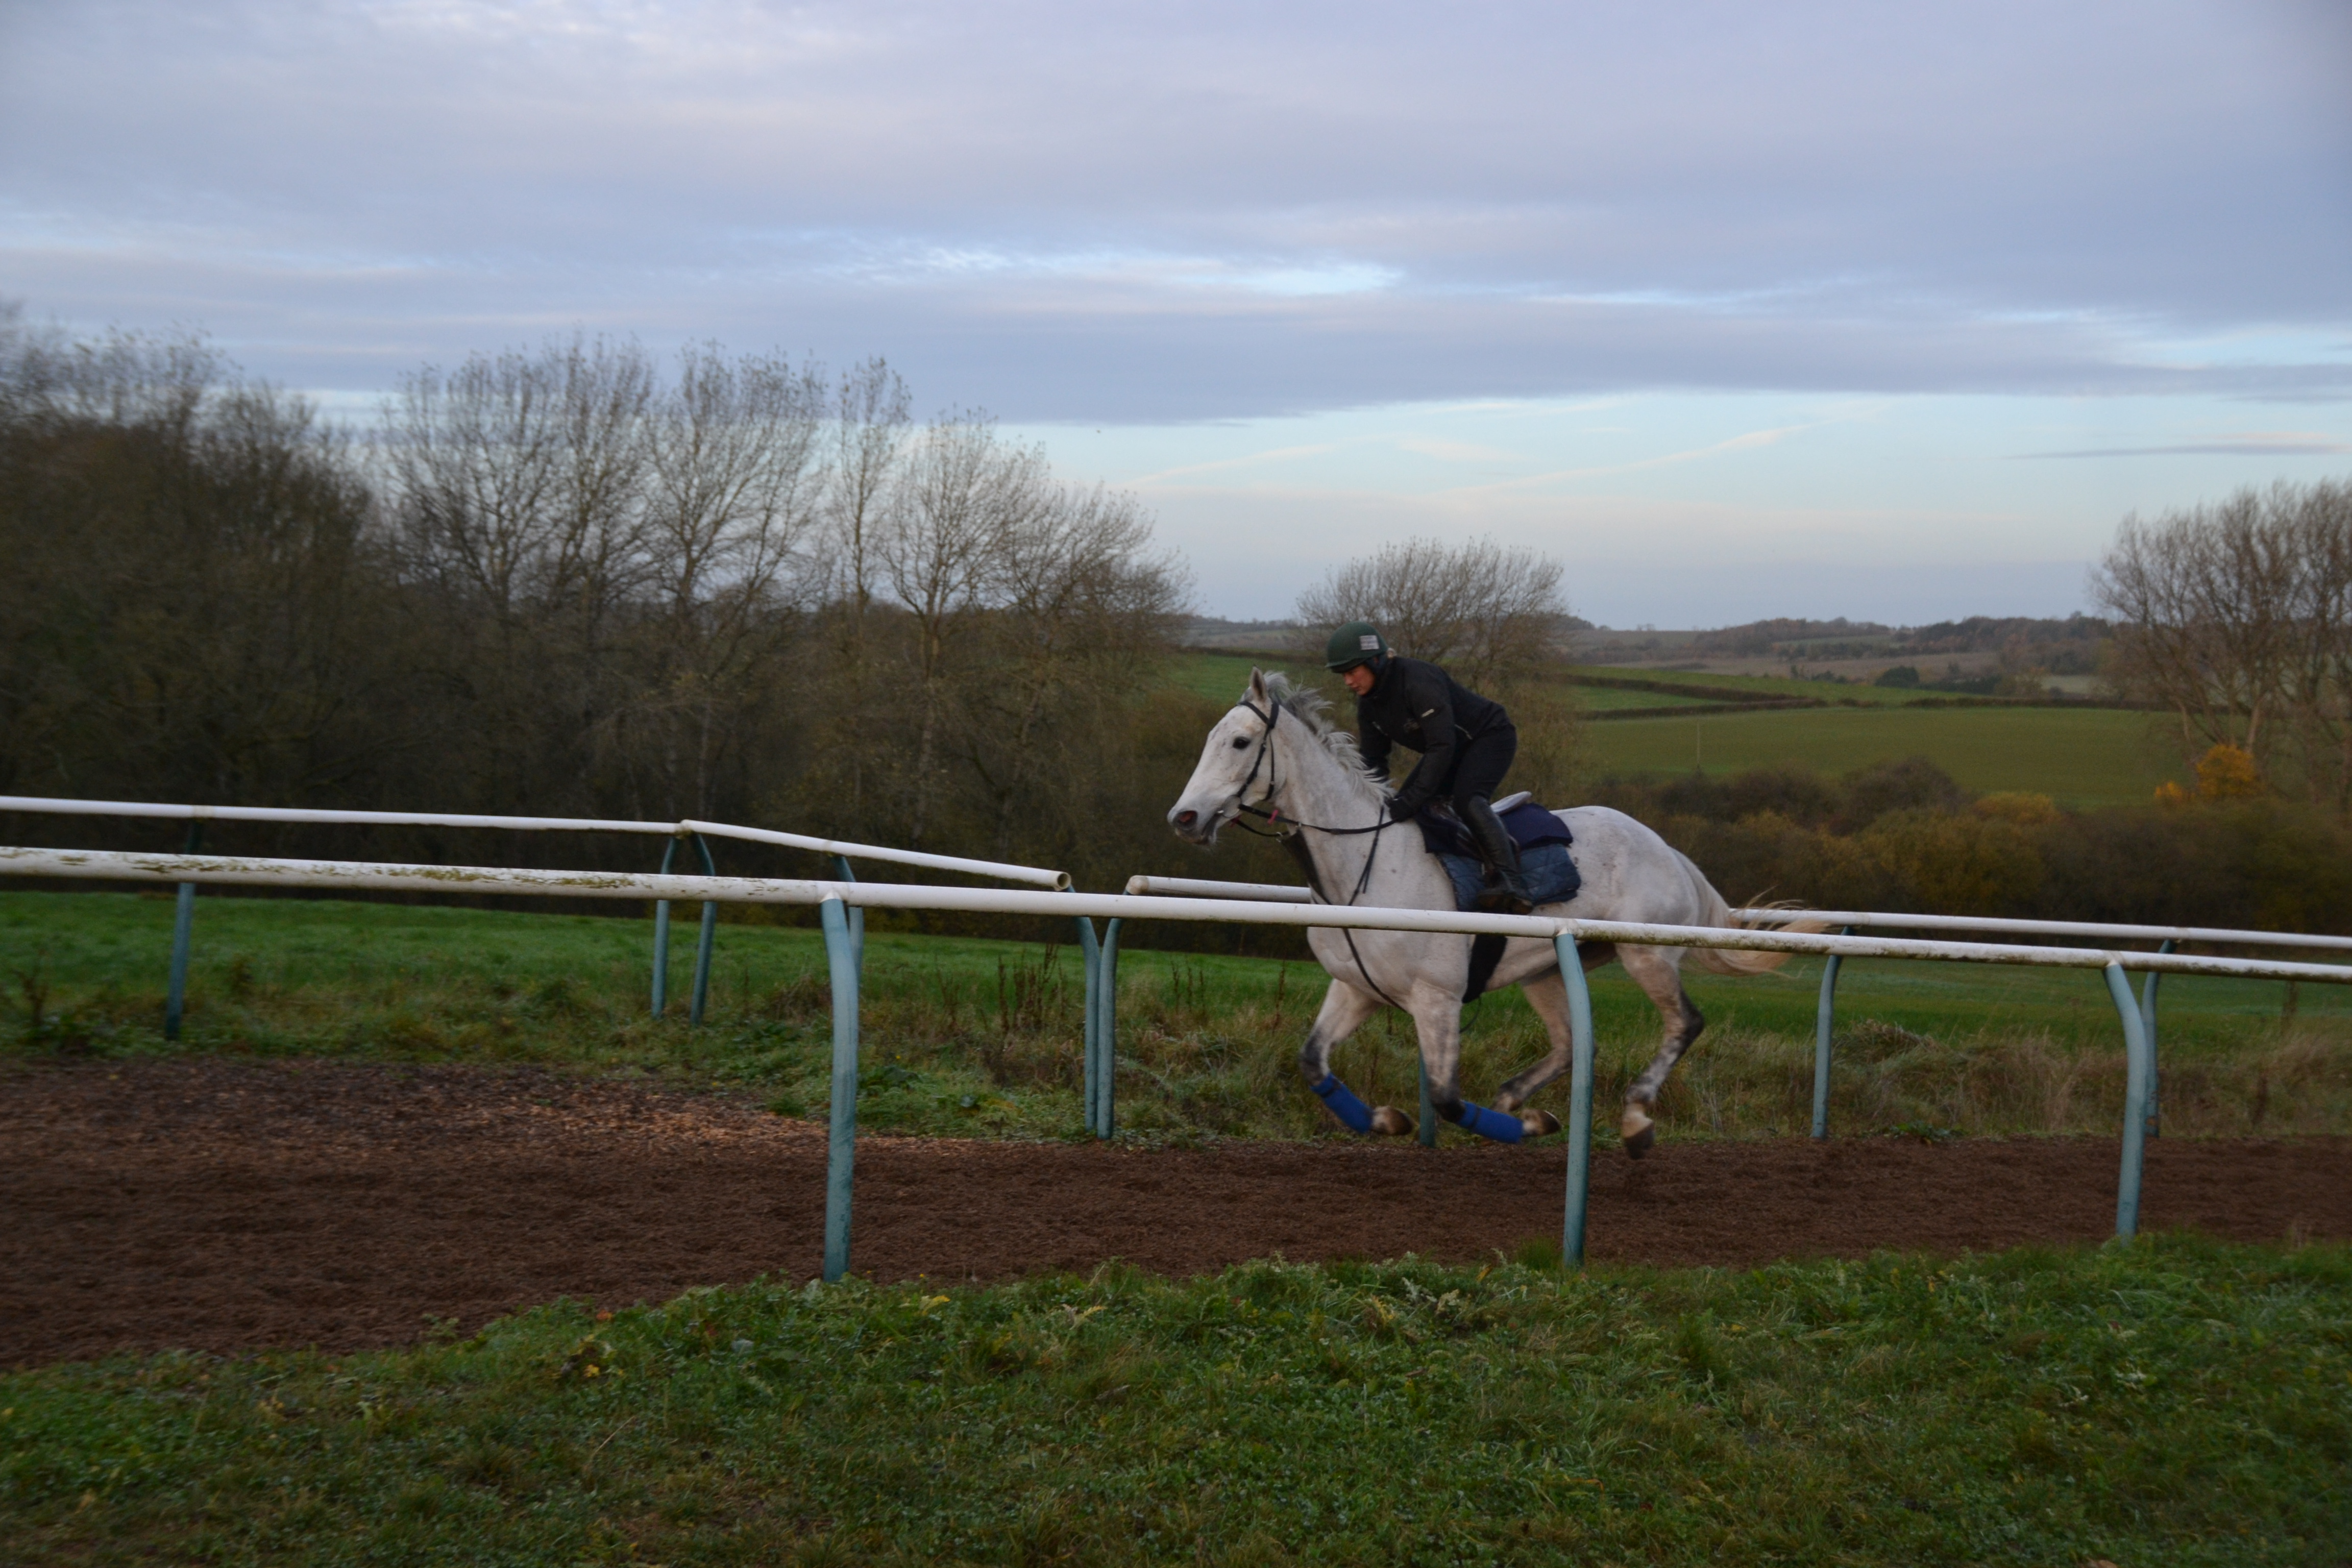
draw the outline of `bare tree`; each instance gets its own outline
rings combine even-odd
[[[825,510],[826,587],[835,605],[839,635],[835,640],[844,692],[831,710],[824,750],[839,774],[853,820],[865,798],[869,759],[881,739],[867,721],[872,666],[866,626],[880,576],[877,542],[890,517],[910,428],[910,399],[904,381],[877,356],[844,373],[835,400],[832,488]]]
[[[1150,553],[1152,522],[1136,497],[1097,485],[1087,489],[1045,489],[1034,506],[1010,518],[989,563],[986,591],[991,608],[986,679],[973,683],[972,706],[986,712],[988,721],[968,728],[966,755],[994,805],[994,852],[1009,855],[1016,815],[1024,805],[1042,811],[1049,777],[1092,739],[1070,731],[1097,700],[1118,700],[1132,689],[1154,656],[1165,648],[1185,597],[1183,575],[1171,560]]]
[[[1306,639],[1302,651],[1319,659],[1329,627],[1355,619],[1371,620],[1401,653],[1445,664],[1470,684],[1507,680],[1543,662],[1556,651],[1570,615],[1561,590],[1561,564],[1523,548],[1507,549],[1486,538],[1454,545],[1433,540],[1404,541],[1332,570],[1323,584],[1301,595],[1295,609]]]
[[[677,380],[654,406],[646,532],[657,603],[652,626],[659,634],[649,653],[658,673],[646,682],[648,713],[665,717],[661,765],[671,801],[707,810],[717,752],[730,727],[721,721],[761,679],[784,630],[801,552],[813,531],[825,484],[820,445],[828,387],[815,366],[794,372],[782,354],[730,359],[712,345],[683,352]]]
[[[914,620],[914,672],[919,700],[916,753],[911,764],[909,832],[918,845],[928,832],[947,699],[949,665],[958,627],[984,609],[1009,533],[1048,500],[1046,467],[1041,450],[1002,444],[986,416],[968,414],[936,419],[918,439],[889,527],[877,542],[877,553],[896,597]]]
[[[417,568],[472,592],[501,623],[512,623],[561,529],[559,498],[564,466],[561,372],[549,357],[517,351],[492,358],[475,354],[447,376],[429,366],[405,378],[397,395],[386,403],[380,453],[394,490],[403,502],[398,521],[409,557]]]
[[[2184,757],[2191,762],[2216,744],[2248,752],[2273,783],[2298,784],[2315,800],[2352,806],[2352,717],[2347,706],[2352,675],[2352,485],[2326,481],[2306,488],[2280,483],[2267,491],[2242,490],[2216,504],[2166,514],[2151,524],[2127,517],[2092,581],[2094,595],[2118,620],[2110,679],[2125,693],[2173,712]]]

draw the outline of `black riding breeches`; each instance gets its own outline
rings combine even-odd
[[[1473,798],[1494,799],[1516,755],[1517,736],[1515,726],[1506,723],[1492,727],[1458,747],[1451,777],[1444,782],[1444,790],[1453,805],[1457,817],[1465,814],[1466,802]]]

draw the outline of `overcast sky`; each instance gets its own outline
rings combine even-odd
[[[1205,609],[1274,616],[1330,562],[1405,534],[1489,532],[1569,561],[1579,609],[1607,624],[1695,625],[1795,613],[1913,621],[1966,613],[2063,613],[2120,516],[2213,499],[2242,484],[2352,473],[2352,4],[2284,0],[1403,5],[825,5],[0,0],[0,295],[76,328],[201,326],[248,370],[357,408],[410,368],[577,329],[894,363],[927,407],[982,405],[1045,444],[1064,471],[1139,488],[1194,569]]]

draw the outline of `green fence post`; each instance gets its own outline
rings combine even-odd
[[[180,1036],[184,1012],[196,884],[190,882],[178,884],[172,948],[171,952],[163,1031],[166,1040],[176,1041]],[[202,819],[192,820],[183,852],[193,856],[200,847],[204,824]]]
[[[689,1020],[690,1026],[698,1026],[704,1022],[713,954],[715,930],[719,906],[716,901],[706,900],[703,904]],[[700,854],[706,875],[715,877],[715,865],[709,846],[698,833],[692,839]]]
[[[2158,993],[2162,972],[2150,971],[2145,978],[2139,1002],[2139,1010],[2149,1052],[2149,1076],[2146,1120],[2147,1137],[2155,1138],[2160,1133],[2160,1067],[2158,1063]],[[2165,939],[2157,950],[2159,954],[2173,952],[2177,944],[2173,939]]]
[[[666,1010],[670,917],[670,901],[659,899],[656,903],[651,1016],[656,1018],[663,1016]],[[666,875],[670,871],[678,839],[674,836],[666,847],[659,869],[659,874]]]
[[[1571,1037],[1570,1103],[1568,1120],[1568,1153],[1562,1243],[1563,1265],[1580,1268],[1584,1261],[1589,1187],[1595,1058],[1595,1042],[1590,993],[1575,936],[1563,932],[1555,938],[1555,945],[1569,998]]]
[[[1842,958],[1832,953],[1825,962],[1817,1012],[1817,1034],[1811,1134],[1814,1140],[1825,1140],[1828,1135],[1829,1100],[1832,1049],[1835,986]],[[1843,927],[1840,935],[1852,935],[1852,926]]]
[[[2126,973],[2119,963],[2110,962],[2105,968],[2105,980],[2124,1026],[2127,1062],[2126,1092],[2116,1211],[2116,1236],[2124,1239],[2137,1234],[2149,1092],[2152,1085],[2153,1048]]]
[[[1082,1068],[1082,1104],[1084,1123],[1088,1131],[1100,1137],[1100,1110],[1101,1090],[1098,1049],[1100,1025],[1100,949],[1094,923],[1090,918],[1074,917],[1078,934],[1084,978]]]
[[[1095,1046],[1099,1058],[1098,1136],[1108,1140],[1116,1134],[1116,1012],[1118,940],[1122,919],[1114,917],[1108,919],[1100,947],[1099,971],[1100,1000]]]
[[[849,1270],[856,1129],[856,1100],[858,1084],[858,975],[856,949],[845,903],[837,898],[825,898],[819,906],[829,963],[833,1020],[833,1047],[823,1269],[823,1278],[828,1284],[838,1280]]]
[[[854,955],[858,972],[862,978],[863,953],[866,927],[865,910],[861,907],[853,907],[847,911]],[[833,858],[838,880],[854,883],[857,880],[846,857],[835,855]]]

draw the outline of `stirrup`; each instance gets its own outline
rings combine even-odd
[[[1522,875],[1491,875],[1475,900],[1479,911],[1519,915],[1531,913],[1534,906]]]

